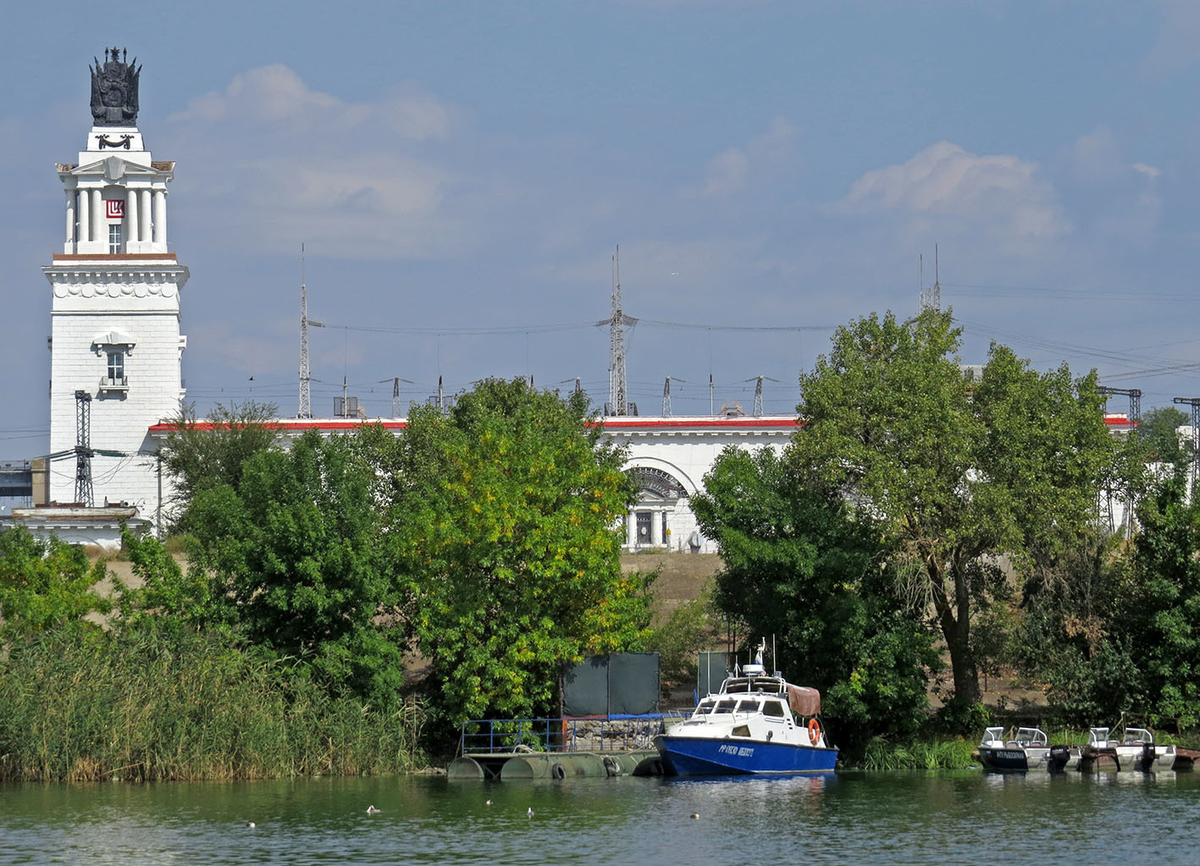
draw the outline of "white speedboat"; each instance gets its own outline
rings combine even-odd
[[[1110,729],[1105,727],[1092,727],[1089,732],[1089,740],[1083,751],[1083,759],[1080,768],[1084,770],[1140,770],[1144,771],[1169,770],[1173,768],[1177,757],[1177,747],[1173,745],[1155,744],[1153,733],[1149,729],[1125,727],[1119,740],[1110,738]]]
[[[1018,727],[1011,737],[1006,737],[1004,727],[988,727],[979,745],[978,756],[985,769],[1002,771],[1055,770],[1075,769],[1079,762],[1082,750],[1064,745],[1050,745],[1046,733],[1037,727]]]
[[[820,716],[820,693],[815,689],[791,685],[780,674],[766,675],[760,647],[755,664],[748,664],[724,681],[719,691],[703,698],[687,720],[673,725],[655,739],[665,775],[826,773],[834,771],[839,750],[828,744]]]

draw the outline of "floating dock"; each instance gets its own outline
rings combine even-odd
[[[447,778],[461,780],[522,780],[614,777],[632,775],[636,767],[644,760],[658,757],[656,749],[556,752],[496,752],[465,755],[454,759],[447,768]]]

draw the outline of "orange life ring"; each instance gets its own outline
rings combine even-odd
[[[821,730],[820,725],[817,719],[811,718],[808,724],[808,732],[811,744],[816,745],[821,736]]]

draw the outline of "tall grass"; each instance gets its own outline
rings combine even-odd
[[[368,706],[352,696],[333,696],[306,677],[302,665],[289,666],[231,648],[217,635],[123,635],[62,631],[12,652],[0,675],[0,780],[137,780],[249,779],[300,775],[405,772],[420,764],[418,741],[424,716],[420,707],[410,703],[385,709]]]
[[[977,745],[962,738],[947,739],[916,740],[904,742],[892,742],[876,739],[869,742],[858,767],[869,770],[928,769],[963,769],[976,766],[972,756]]]

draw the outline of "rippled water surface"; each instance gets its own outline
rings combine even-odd
[[[677,780],[624,778],[535,783],[463,783],[428,777],[325,779],[282,782],[69,786],[9,786],[0,788],[0,862],[31,863],[394,863],[421,862],[730,864],[828,862],[1196,862],[1196,825],[1200,815],[1200,773],[1003,775],[963,772],[846,773],[825,777]],[[368,816],[369,804],[382,811]]]

